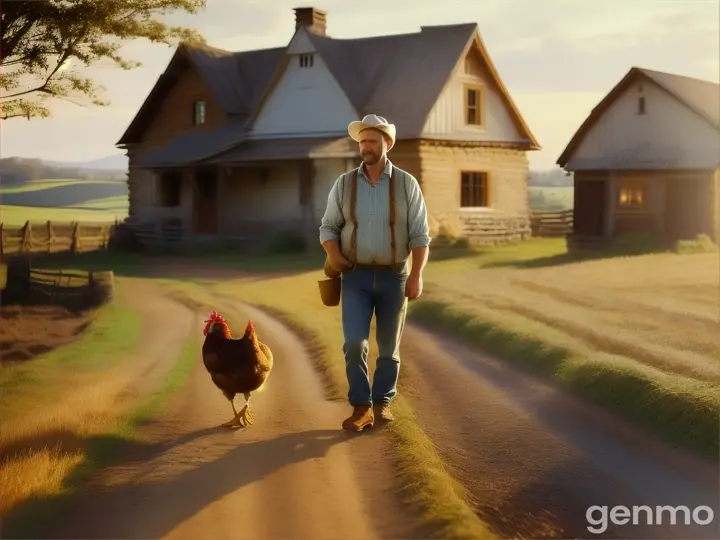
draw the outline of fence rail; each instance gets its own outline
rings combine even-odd
[[[533,236],[544,237],[563,237],[573,232],[573,225],[574,213],[572,209],[560,211],[532,211],[530,217],[531,227]]]
[[[7,274],[7,280],[3,290],[3,302],[12,303],[53,304],[62,305],[69,308],[83,309],[100,305],[112,299],[114,295],[114,274],[110,271],[90,272],[78,270],[55,269],[42,269],[32,268],[27,259],[12,259],[5,266]]]
[[[112,231],[117,223],[58,222],[49,221],[45,222],[34,222],[28,221],[22,226],[10,226],[0,222],[0,259],[7,255],[53,253],[66,251],[73,253],[78,253],[100,249],[107,247]]]

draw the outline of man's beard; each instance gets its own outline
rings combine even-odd
[[[381,158],[372,152],[368,152],[362,155],[362,157],[364,162],[369,165],[373,165],[379,162],[380,159]]]

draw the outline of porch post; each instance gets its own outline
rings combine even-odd
[[[613,236],[615,228],[615,217],[617,193],[617,176],[615,170],[609,170],[606,183],[606,202],[604,221],[604,229],[603,234],[607,239]]]
[[[232,171],[228,165],[220,164],[217,169],[217,174],[218,178],[217,182],[218,228],[218,235],[224,236],[229,234],[229,228],[228,223],[229,219],[228,212],[231,207],[230,200],[230,182],[232,175]]]
[[[303,235],[308,247],[312,246],[317,240],[317,235],[318,225],[315,221],[314,202],[314,195],[317,172],[314,161],[310,159],[306,159],[301,162],[299,170],[299,189],[301,208]]]
[[[197,188],[196,175],[194,170],[190,168],[184,168],[181,170],[182,178],[182,191],[189,195],[187,203],[189,205],[183,209],[183,228],[187,235],[194,235],[196,231],[197,215],[197,206],[198,192]],[[183,195],[183,206],[185,206],[185,198]]]

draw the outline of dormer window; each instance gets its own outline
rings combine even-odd
[[[206,101],[198,100],[193,102],[193,125],[199,125],[204,124],[206,119]]]
[[[303,54],[299,55],[299,66],[302,68],[312,67],[313,65],[314,58],[313,54]]]

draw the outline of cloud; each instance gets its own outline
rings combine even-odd
[[[504,80],[512,91],[542,92],[573,91],[578,92],[608,90],[633,66],[644,67],[717,81],[720,62],[718,47],[720,40],[717,18],[708,19],[702,11],[670,15],[661,15],[648,20],[634,32],[614,30],[592,35],[590,26],[585,37],[567,37],[550,35],[546,33],[523,46],[490,48],[490,53]]]

